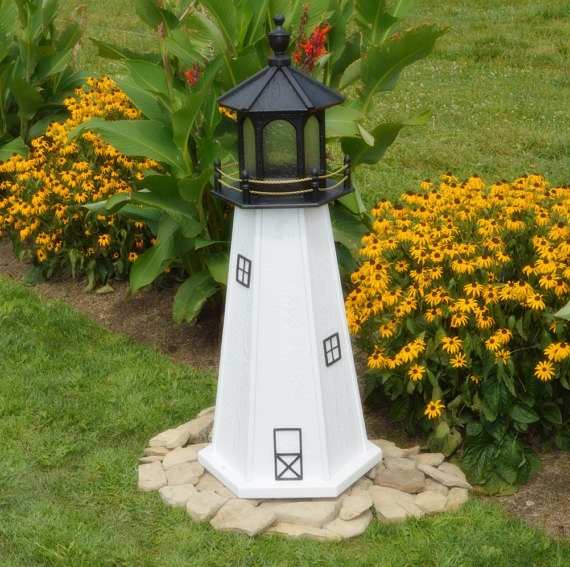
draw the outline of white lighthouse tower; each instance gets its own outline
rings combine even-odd
[[[325,146],[325,109],[343,101],[340,95],[292,67],[287,52],[289,34],[282,28],[283,18],[276,17],[277,29],[268,35],[274,52],[266,68],[219,99],[225,114],[235,116],[238,126],[240,177],[224,173],[217,163],[214,194],[236,205],[234,219],[216,409],[212,443],[198,454],[201,464],[241,498],[298,498],[335,497],[381,460],[380,450],[367,439],[345,312],[328,203],[351,191],[349,159],[337,172],[327,173]]]

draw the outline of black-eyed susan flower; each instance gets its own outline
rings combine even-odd
[[[441,416],[445,406],[441,400],[432,400],[425,406],[424,414],[428,419],[432,420],[437,418]]]
[[[555,371],[554,367],[552,363],[548,361],[540,361],[535,367],[534,374],[536,378],[543,382],[548,382],[552,380],[555,375]]]

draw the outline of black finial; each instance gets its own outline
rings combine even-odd
[[[290,33],[286,31],[283,27],[285,20],[284,15],[278,15],[274,17],[274,21],[277,27],[273,31],[268,34],[270,45],[274,53],[269,59],[269,65],[290,65],[290,58],[287,52],[289,45],[290,37]]]

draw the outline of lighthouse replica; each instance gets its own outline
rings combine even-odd
[[[352,191],[349,159],[335,172],[327,172],[325,138],[325,109],[344,101],[340,95],[292,67],[287,51],[290,35],[283,28],[284,17],[275,17],[276,29],[268,35],[273,53],[266,68],[219,98],[220,111],[237,121],[239,148],[239,174],[223,172],[220,162],[216,164],[214,194],[235,206],[218,388],[212,443],[199,453],[199,462],[238,496],[244,498],[297,498],[336,497],[381,460],[381,451],[367,439],[344,305],[328,203]]]

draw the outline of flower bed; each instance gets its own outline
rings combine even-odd
[[[570,187],[551,187],[543,177],[534,175],[486,186],[477,175],[462,183],[451,175],[445,175],[438,187],[425,180],[418,191],[405,194],[400,205],[381,200],[373,210],[373,231],[364,237],[361,252],[363,263],[352,276],[354,286],[346,301],[349,327],[368,354],[369,391],[381,390],[391,401],[393,417],[406,421],[408,428],[429,431],[431,448],[451,454],[464,442],[464,464],[475,484],[486,483],[490,491],[527,480],[537,462],[522,440],[540,434],[566,449],[570,448],[570,325],[553,315],[570,297]]]
[[[45,135],[32,140],[30,154],[25,158],[17,155],[0,164],[0,232],[10,236],[18,254],[31,256],[35,264],[44,275],[49,276],[59,267],[86,274],[92,284],[106,282],[108,278],[127,275],[131,263],[150,245],[150,234],[142,220],[127,220],[116,215],[89,214],[86,203],[107,199],[116,194],[130,192],[133,184],[142,179],[144,170],[159,167],[154,161],[126,157],[93,133],[87,132],[73,142],[67,137],[73,128],[93,117],[111,119],[140,119],[140,112],[131,105],[127,96],[109,78],[89,79],[86,88],[76,89],[75,96],[64,100],[70,117],[65,121],[51,123]]]

